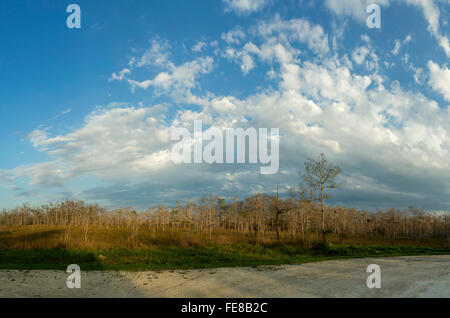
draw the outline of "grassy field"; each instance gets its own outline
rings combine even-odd
[[[58,269],[65,270],[69,264],[78,264],[83,270],[152,270],[209,268],[239,266],[251,266],[301,263],[340,258],[375,257],[409,255],[450,254],[450,246],[447,241],[437,240],[400,240],[394,241],[381,238],[344,238],[330,235],[330,244],[324,245],[315,237],[284,239],[282,244],[271,237],[267,237],[263,240],[256,240],[250,236],[231,234],[216,234],[211,240],[194,234],[183,233],[180,237],[169,232],[150,233],[144,229],[134,235],[126,230],[91,229],[88,240],[84,240],[83,230],[74,228],[68,236],[64,228],[52,227],[23,227],[0,229],[0,269],[19,269],[23,270],[40,269]]]
[[[263,239],[256,239],[250,235],[243,235],[235,233],[217,233],[210,239],[191,233],[178,233],[162,232],[152,233],[143,229],[134,234],[128,230],[102,229],[91,228],[87,242],[82,229],[73,228],[68,236],[64,228],[54,227],[29,226],[12,228],[0,229],[0,269],[58,269],[65,270],[69,264],[79,264],[83,270],[149,270],[182,269],[289,264],[294,264],[331,259],[378,256],[450,254],[450,244],[441,240],[400,240],[394,241],[383,238],[351,238],[330,235],[330,243],[326,245],[321,244],[318,237],[312,236],[304,238],[284,238],[282,242],[276,241],[274,237],[267,236]]]
[[[314,249],[306,249],[292,245],[280,245],[266,246],[249,244],[209,247],[160,247],[142,250],[114,249],[97,251],[89,249],[52,249],[30,250],[18,250],[0,251],[0,269],[20,269],[24,270],[39,269],[58,269],[65,270],[69,264],[79,264],[83,270],[154,270],[208,268],[239,266],[278,265],[279,264],[295,264],[315,261],[344,258],[377,257],[407,255],[427,255],[450,254],[450,248],[437,248],[406,246],[336,246],[318,247]]]

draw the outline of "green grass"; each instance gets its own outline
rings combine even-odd
[[[79,264],[82,270],[155,270],[178,269],[211,268],[241,266],[277,265],[282,264],[295,264],[322,260],[348,258],[377,257],[408,255],[427,255],[450,254],[450,248],[435,248],[415,246],[319,246],[311,249],[307,249],[294,245],[271,245],[267,246],[256,244],[237,244],[237,245],[206,247],[161,247],[141,250],[115,249],[99,251],[87,249],[53,249],[31,250],[14,250],[0,251],[0,269],[19,269],[23,270],[38,269],[52,269],[65,270],[69,264]]]

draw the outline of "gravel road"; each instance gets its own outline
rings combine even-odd
[[[448,256],[423,256],[334,260],[296,265],[264,266],[253,268],[221,268],[217,269],[131,272],[119,271],[81,271],[81,289],[70,289],[65,285],[68,275],[65,271],[43,270],[24,271],[10,270],[0,270],[0,297],[443,297],[450,298],[450,255]],[[366,285],[366,280],[369,275],[366,271],[368,264],[378,264],[381,268],[381,289],[369,289]]]

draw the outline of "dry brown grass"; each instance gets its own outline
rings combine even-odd
[[[58,249],[64,248],[71,249],[88,248],[94,250],[124,249],[150,249],[156,247],[173,246],[183,248],[197,246],[203,247],[208,246],[221,246],[241,244],[254,244],[271,245],[281,243],[288,245],[300,245],[308,249],[321,241],[321,236],[316,233],[307,233],[304,238],[298,235],[294,236],[285,235],[278,242],[275,232],[266,233],[262,236],[256,237],[250,233],[244,233],[232,230],[220,230],[213,232],[210,240],[208,234],[200,234],[188,229],[180,229],[176,232],[157,230],[149,230],[143,226],[138,229],[137,233],[131,229],[125,228],[121,229],[97,227],[90,227],[86,241],[83,227],[70,227],[70,233],[68,227],[60,226],[29,226],[4,227],[0,228],[0,250]],[[334,234],[328,234],[329,243],[345,245],[382,245],[386,246],[405,245],[416,245],[434,247],[448,247],[450,242],[440,239],[402,239],[390,240],[385,237],[370,237],[366,236],[350,237],[344,237]]]

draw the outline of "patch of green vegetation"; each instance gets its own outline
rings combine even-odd
[[[87,249],[54,249],[32,250],[16,250],[0,251],[0,269],[20,269],[24,270],[37,269],[52,269],[65,270],[69,264],[78,264],[84,270],[162,270],[214,268],[221,267],[293,264],[332,259],[410,255],[427,255],[450,254],[450,248],[435,248],[415,246],[350,246],[319,245],[310,249],[295,245],[278,244],[272,245],[248,244],[240,244],[225,246],[201,247],[196,246],[183,248],[171,246],[140,250],[114,249],[98,251]]]

